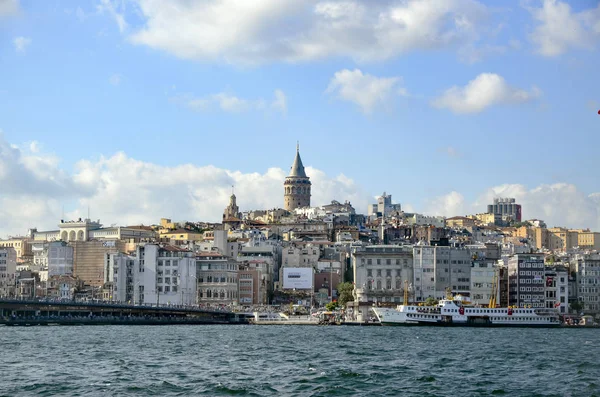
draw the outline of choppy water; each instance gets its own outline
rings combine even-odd
[[[124,396],[253,395],[349,396],[354,395],[476,396],[480,395],[541,396],[600,396],[600,329],[513,329],[265,326],[81,326],[77,327],[0,327],[0,395]]]

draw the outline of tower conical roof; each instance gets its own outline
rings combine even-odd
[[[305,178],[307,177],[299,152],[299,147],[297,147],[297,152],[290,172],[289,177],[301,177]]]

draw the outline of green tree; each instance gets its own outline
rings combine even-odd
[[[326,304],[325,307],[327,311],[334,311],[338,309],[339,308],[339,304],[337,301],[333,301]]]
[[[570,304],[571,311],[578,313],[583,309],[583,305],[581,302],[575,301]]]
[[[425,305],[428,306],[434,306],[438,304],[438,302],[435,298],[431,297],[428,297],[425,301]]]
[[[353,291],[354,291],[354,287],[353,283],[348,282],[344,282],[337,285],[338,300],[338,304],[345,308],[347,302],[354,300]]]

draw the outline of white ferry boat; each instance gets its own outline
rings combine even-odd
[[[465,305],[462,301],[453,299],[443,299],[435,306],[422,306],[400,305],[395,308],[372,307],[373,311],[382,325],[419,325],[442,326],[466,326],[535,327],[557,327],[561,325],[558,313],[555,309],[539,308],[488,308]]]

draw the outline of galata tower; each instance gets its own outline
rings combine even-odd
[[[306,207],[310,207],[311,187],[310,179],[306,174],[299,152],[299,145],[297,145],[297,151],[289,176],[286,177],[284,184],[284,208],[288,211],[292,211],[297,208]]]

